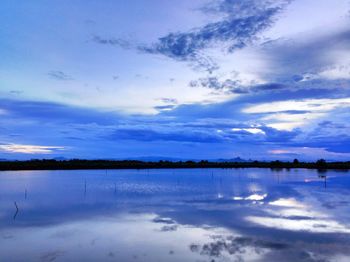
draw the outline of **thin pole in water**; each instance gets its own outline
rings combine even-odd
[[[15,220],[17,215],[19,211],[19,209],[15,200],[14,204],[16,208],[16,211],[13,218]]]
[[[25,199],[27,199],[27,189],[25,189]]]

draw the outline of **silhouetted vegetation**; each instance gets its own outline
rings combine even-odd
[[[49,160],[46,159],[42,160],[14,161],[0,161],[0,170],[65,170],[88,169],[140,169],[173,168],[271,168],[275,169],[288,168],[303,168],[324,170],[329,169],[350,169],[350,161],[346,162],[326,162],[325,160],[321,159],[315,162],[301,162],[297,160],[290,162],[275,161],[267,162],[254,161],[248,162],[211,162],[204,160],[196,162],[194,161],[181,161],[175,162],[167,161],[149,162],[134,160],[117,161],[111,160],[82,160],[78,159],[68,160]]]

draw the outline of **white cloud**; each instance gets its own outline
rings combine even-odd
[[[318,74],[319,77],[331,80],[344,79],[350,79],[350,66],[348,65],[338,65],[338,66],[331,68],[325,70],[319,73]]]
[[[349,4],[348,0],[338,0],[335,2],[327,0],[298,0],[292,2],[280,17],[280,18],[273,27],[265,33],[265,37],[276,38],[282,37],[289,38],[302,33],[315,31],[315,29],[323,29],[317,31],[324,31],[326,26],[332,25],[336,26],[343,22],[347,19],[348,14]],[[307,21],[304,19],[300,19],[300,17],[308,17]]]
[[[350,98],[341,98],[337,99],[317,99],[295,100],[281,101],[266,103],[258,105],[248,107],[242,110],[245,113],[253,114],[256,113],[272,113],[290,111],[296,111],[294,110],[301,111],[324,112],[332,110],[336,108],[345,107],[350,107]]]
[[[261,194],[263,195],[257,194],[252,194],[252,195],[245,197],[235,196],[231,199],[239,201],[240,200],[245,200],[260,201],[264,200],[267,196],[267,194]]]
[[[341,98],[337,99],[314,99],[296,100],[280,101],[260,104],[247,107],[242,110],[243,113],[252,114],[257,114],[261,113],[270,115],[261,117],[261,120],[268,126],[280,130],[291,130],[312,123],[312,120],[319,119],[327,115],[327,113],[338,108],[346,108],[350,107],[350,98]],[[299,111],[299,114],[292,113],[288,113],[288,111]]]
[[[15,153],[34,154],[48,154],[52,153],[56,150],[62,150],[66,149],[64,147],[50,146],[41,146],[33,145],[13,144],[7,144],[5,145],[0,145],[0,151],[2,151],[11,153]]]
[[[250,216],[245,219],[251,222],[267,227],[293,231],[302,231],[318,233],[350,233],[350,228],[336,221],[323,219],[299,219],[297,220],[295,219],[284,218],[266,217]]]
[[[268,203],[269,207],[266,211],[273,216],[250,216],[246,217],[246,220],[262,226],[284,230],[309,232],[320,233],[350,233],[350,229],[347,224],[343,224],[335,220],[326,213],[319,211],[323,208],[315,208],[315,204],[319,206],[320,202],[305,204],[305,201],[301,202],[293,198],[281,198]],[[300,215],[306,218],[295,219],[292,217]]]
[[[266,126],[274,128],[278,130],[286,130],[290,131],[294,129],[302,126],[306,124],[304,123],[309,123],[313,120],[318,119],[325,116],[327,114],[323,113],[311,112],[312,113],[293,114],[283,113],[279,113],[271,114],[262,118],[262,119],[265,123],[269,123]]]
[[[261,129],[252,127],[253,128],[233,128],[231,129],[234,133],[235,132],[245,131],[252,134],[259,134],[266,135],[266,133],[262,130]]]

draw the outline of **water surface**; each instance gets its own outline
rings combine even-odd
[[[288,170],[252,169],[164,169],[160,170],[87,170],[63,171],[18,171],[0,172],[0,261],[279,261],[350,261],[350,173],[345,171],[318,172],[313,170],[294,169]]]

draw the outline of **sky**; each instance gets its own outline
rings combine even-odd
[[[0,12],[0,159],[67,158],[106,159],[136,159],[145,157],[183,159],[228,159],[236,157],[260,160],[291,160],[295,158],[311,161],[321,158],[329,160],[350,160],[350,0],[139,0],[129,1],[113,0],[1,0]]]

